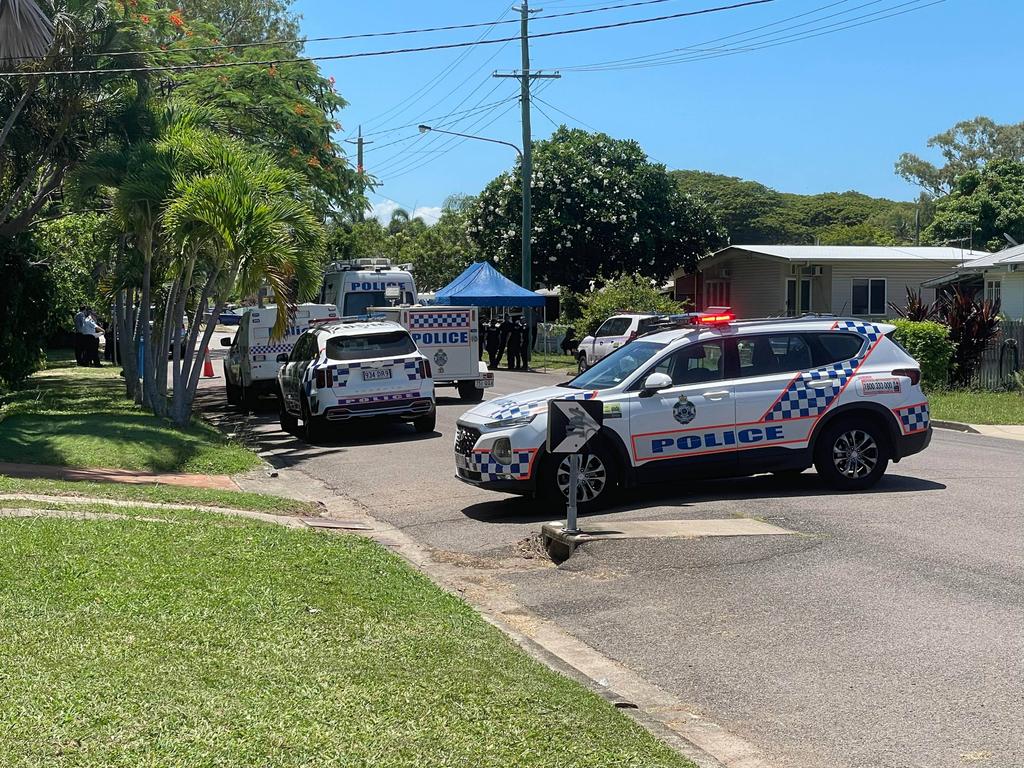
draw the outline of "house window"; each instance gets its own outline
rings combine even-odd
[[[797,316],[811,311],[811,278],[788,278],[786,282],[786,315],[791,316]]]
[[[705,307],[730,307],[730,283],[726,280],[707,280],[705,284],[704,297],[705,295]]]
[[[855,278],[852,282],[852,314],[860,316],[881,316],[886,314],[887,299],[886,292],[886,280],[882,278]]]
[[[993,302],[1001,301],[1001,280],[997,279],[986,279],[985,284],[984,297],[986,301]]]

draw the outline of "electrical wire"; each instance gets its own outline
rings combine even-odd
[[[93,74],[127,74],[153,71],[176,72],[250,66],[275,66],[281,64],[305,62],[346,60],[471,47],[477,45],[505,43],[521,40],[520,35],[510,37],[458,42],[417,47],[317,56],[281,58],[239,62],[218,62],[177,65],[163,65],[119,68],[105,68],[11,72],[0,72],[0,80],[26,76],[56,76]],[[541,39],[590,32],[622,28],[741,9],[747,7],[772,3],[776,0],[745,0],[737,3],[653,17],[530,34],[528,40]]]
[[[463,30],[520,22],[519,18],[505,19],[508,9],[497,20],[489,21],[400,30],[315,37],[294,38],[231,44],[218,44],[194,47],[145,49],[87,54],[98,57],[119,56],[157,55],[170,53],[227,50],[238,50],[247,48],[304,45],[309,43],[353,40]],[[675,0],[635,0],[629,2],[531,17],[531,21],[554,19],[666,3]],[[27,57],[0,57],[5,61],[27,60]]]

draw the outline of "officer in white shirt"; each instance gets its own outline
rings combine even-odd
[[[98,326],[95,316],[90,310],[83,319],[82,324],[82,329],[84,342],[83,365],[101,367],[99,356],[99,339],[97,334],[103,332],[103,329]]]
[[[74,316],[74,327],[75,331],[74,346],[75,358],[78,365],[84,365],[84,356],[86,348],[85,334],[83,328],[83,324],[88,312],[88,307],[83,305]]]

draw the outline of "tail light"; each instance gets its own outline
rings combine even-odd
[[[432,371],[430,363],[426,358],[420,360],[418,365],[419,375],[421,379],[432,379]]]
[[[327,381],[329,371],[325,368],[320,368],[315,371],[315,382],[317,389],[326,389],[328,386]]]
[[[919,369],[910,368],[908,369],[899,369],[891,371],[891,375],[896,376],[909,377],[911,385],[916,385],[919,383],[921,374]]]

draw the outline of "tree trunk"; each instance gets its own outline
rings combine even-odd
[[[153,403],[154,387],[152,362],[153,358],[153,348],[150,321],[152,258],[152,230],[144,235],[140,248],[144,260],[139,311],[139,323],[143,345],[142,396],[142,401],[145,407],[155,412]]]

